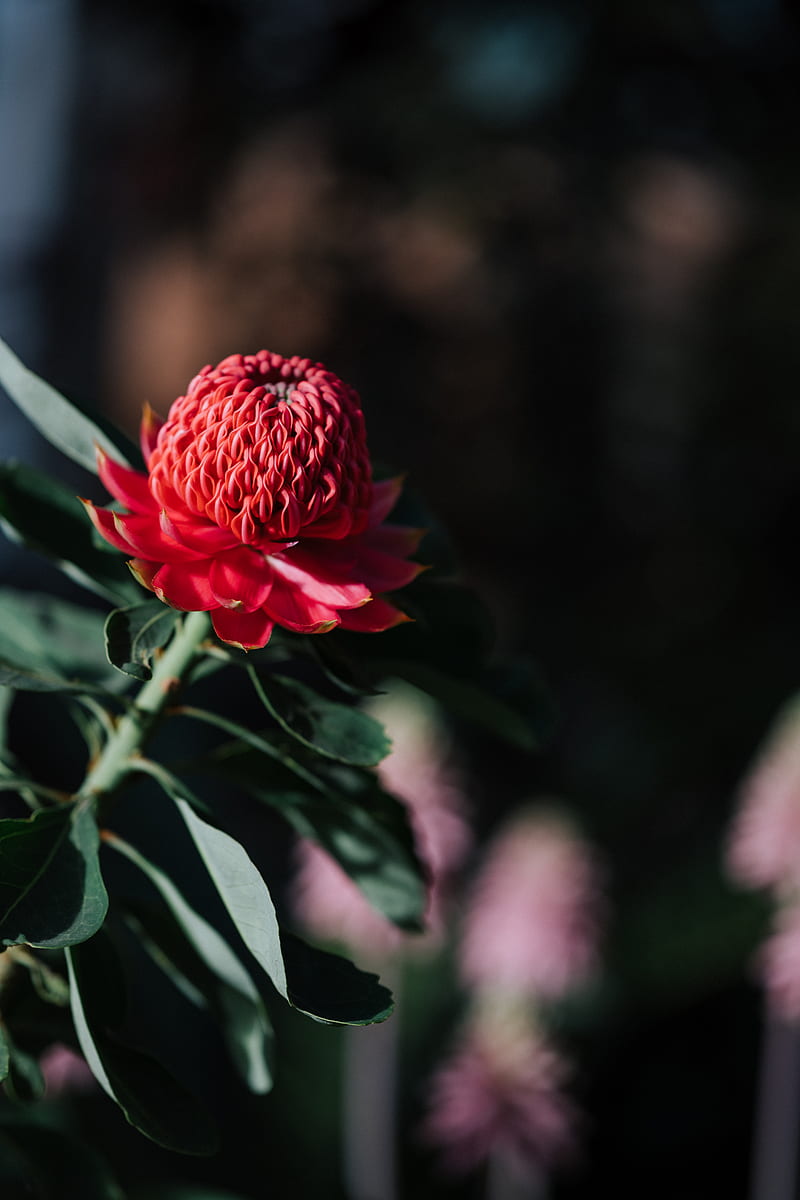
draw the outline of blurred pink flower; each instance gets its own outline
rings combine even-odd
[[[790,904],[778,910],[773,931],[760,950],[756,961],[759,973],[766,988],[768,1005],[774,1016],[785,1021],[800,1021],[800,904]]]
[[[564,819],[552,813],[530,810],[512,820],[491,843],[469,900],[465,916],[460,958],[462,975],[466,983],[476,988],[503,989],[552,999],[587,980],[596,963],[596,946],[600,913],[604,906],[599,870],[589,850]]]
[[[468,1172],[498,1153],[509,1156],[519,1167],[550,1168],[571,1155],[575,1147],[576,1110],[562,1089],[569,1072],[566,1063],[521,1016],[501,1011],[480,1015],[470,1023],[451,1057],[435,1072],[430,1087],[427,1116],[421,1131],[425,1140],[441,1148],[445,1165],[456,1172]]]
[[[47,1096],[53,1098],[66,1093],[83,1092],[93,1090],[96,1084],[90,1069],[84,1059],[69,1047],[60,1043],[54,1043],[42,1054],[39,1063],[45,1082]]]
[[[741,885],[752,888],[775,887],[782,891],[793,891],[800,882],[800,705],[793,701],[780,713],[753,768],[742,786],[739,810],[734,822],[728,849],[727,861],[731,876]]]
[[[430,872],[426,946],[442,934],[443,911],[452,876],[462,864],[471,846],[471,833],[464,814],[466,805],[463,787],[452,761],[446,736],[432,704],[412,689],[400,688],[369,703],[370,714],[383,723],[393,743],[392,751],[377,769],[382,786],[406,803],[419,855]],[[298,870],[294,891],[295,911],[312,934],[324,939],[344,942],[357,953],[377,960],[393,954],[401,944],[410,945],[409,938],[369,904],[358,887],[326,852],[305,839],[298,844]]]

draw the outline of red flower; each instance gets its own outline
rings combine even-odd
[[[140,435],[148,476],[124,467],[98,450],[99,475],[107,488],[130,512],[122,514],[84,502],[96,529],[114,546],[132,556],[130,565],[138,580],[166,603],[184,611],[209,611],[219,639],[246,649],[266,645],[274,624],[302,633],[321,633],[337,627],[376,633],[408,618],[382,595],[410,582],[423,568],[407,559],[421,540],[420,530],[382,524],[400,494],[401,479],[373,483],[363,418],[357,393],[320,364],[261,351],[253,356],[234,355],[200,372],[173,405],[165,423],[146,408]]]

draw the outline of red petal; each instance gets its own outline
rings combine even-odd
[[[168,563],[160,567],[152,578],[152,587],[159,599],[173,607],[185,611],[207,611],[217,608],[219,603],[211,588],[209,577],[210,567],[213,560],[205,559],[196,562],[176,564]]]
[[[373,483],[372,492],[372,498],[370,507],[369,528],[373,528],[381,524],[394,507],[401,493],[404,481],[403,475],[391,479]]]
[[[135,556],[152,561],[179,563],[199,561],[207,557],[200,552],[192,550],[176,542],[163,532],[157,515],[131,514],[120,514],[112,513],[113,524],[119,535],[125,539]]]
[[[261,608],[269,596],[272,586],[272,572],[269,564],[262,554],[247,547],[241,546],[217,556],[212,563],[210,571],[211,586],[218,603],[227,609],[243,609],[250,612]]]
[[[271,635],[274,623],[262,609],[249,613],[222,608],[212,611],[212,622],[218,637],[224,642],[238,646],[244,650],[260,648],[267,644]]]
[[[411,620],[408,616],[381,597],[375,597],[371,602],[360,608],[343,612],[341,616],[341,626],[345,629],[361,632],[381,632],[396,625]]]
[[[164,422],[146,402],[143,409],[143,414],[140,429],[140,443],[145,463],[149,465],[149,459],[156,446],[158,434]]]
[[[116,548],[129,555],[134,555],[138,553],[136,549],[128,540],[117,527],[115,520],[119,515],[109,510],[96,507],[90,500],[80,499],[94,526],[103,538]]]
[[[358,566],[359,574],[374,593],[391,592],[408,584],[427,568],[419,564],[364,546],[358,552]]]
[[[149,490],[148,477],[144,474],[119,464],[98,447],[97,452],[98,474],[104,485],[114,498],[134,512],[141,514],[154,512],[158,507]]]
[[[207,556],[236,547],[239,543],[231,531],[208,522],[175,520],[166,510],[162,510],[159,517],[160,525],[164,533],[179,544]]]
[[[283,555],[271,557],[270,564],[274,572],[291,588],[299,591],[309,600],[334,608],[350,608],[358,606],[369,600],[371,595],[370,589],[362,582],[345,578],[337,579],[324,561],[315,560],[313,553],[309,553],[299,547]]]
[[[131,559],[127,564],[133,575],[142,586],[152,591],[154,590],[153,581],[155,575],[163,564],[150,562],[140,559]]]
[[[284,583],[280,577],[276,576],[268,599],[265,605],[265,610],[278,624],[293,631],[305,633],[314,633],[327,631],[339,623],[339,616],[334,608],[319,603],[305,596],[297,587]]]

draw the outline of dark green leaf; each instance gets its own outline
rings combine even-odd
[[[11,537],[55,560],[65,573],[82,585],[116,603],[131,603],[141,599],[142,591],[131,575],[119,553],[96,542],[91,524],[78,499],[67,489],[43,473],[21,464],[0,464],[0,522]]]
[[[5,1034],[9,1058],[8,1071],[4,1086],[10,1095],[23,1102],[31,1102],[41,1099],[45,1091],[45,1083],[37,1058],[16,1046],[6,1029]]]
[[[304,684],[282,676],[261,676],[250,666],[249,673],[257,693],[268,712],[284,730],[303,745],[326,757],[345,763],[364,766],[375,766],[389,753],[390,743],[382,726],[361,710],[326,699]]]
[[[43,1200],[62,1200],[65,1196],[82,1200],[124,1200],[123,1193],[93,1150],[75,1139],[74,1132],[64,1133],[40,1123],[24,1122],[12,1114],[5,1114],[0,1125],[3,1135],[3,1158],[5,1167],[6,1147],[11,1144],[15,1152],[16,1168],[13,1177],[2,1176],[4,1200],[13,1200],[16,1195]],[[21,1192],[9,1192],[13,1179],[13,1186],[20,1185]]]
[[[107,937],[100,933],[89,942],[66,950],[73,1018],[81,1049],[95,1077],[103,1088],[119,1105],[129,1122],[151,1139],[166,1148],[189,1154],[211,1154],[216,1148],[216,1134],[205,1110],[156,1060],[126,1044],[120,1032],[124,1014],[124,982],[119,961]]]
[[[164,646],[171,636],[180,614],[155,598],[136,605],[112,611],[105,622],[105,645],[108,661],[121,672],[143,681],[149,680],[152,674],[151,665],[155,653]]]
[[[107,897],[98,862],[99,835],[91,808],[86,802],[38,811],[27,819],[4,819],[0,823],[0,940],[6,945],[25,943],[42,947],[64,947],[89,939],[101,926],[107,910]]]
[[[290,934],[282,933],[282,943],[289,988],[289,999],[293,1006],[319,1022],[331,1024],[362,1025],[378,1023],[388,1018],[394,1009],[391,992],[379,982],[378,976],[358,969],[348,959],[314,948]]]
[[[280,933],[273,903],[265,882],[242,846],[226,833],[202,821],[185,802],[177,801],[177,806],[213,883],[242,940],[282,996],[309,1016],[327,1023],[362,1024],[385,1019],[391,1010],[391,997],[375,977],[360,972],[345,960],[325,955],[317,960],[316,953],[305,946],[285,963]],[[338,991],[328,995],[321,977],[318,991],[313,990],[313,969],[306,969],[309,953],[317,963],[330,967],[331,977],[339,970]],[[340,965],[331,966],[331,958]]]
[[[111,457],[130,466],[121,448],[126,439],[100,418],[92,419],[22,364],[5,342],[0,339],[0,383],[14,403],[49,442],[73,460],[91,472],[96,473],[96,446],[100,446]]]
[[[102,642],[103,614],[42,594],[20,592],[4,587],[0,592],[0,675],[5,683],[24,690],[95,690],[98,684],[116,681],[103,652]]]
[[[7,1077],[9,1070],[10,1057],[8,1044],[3,1027],[0,1024],[0,1083]],[[2,964],[2,959],[0,959],[0,967]]]
[[[217,1012],[233,1059],[251,1090],[261,1093],[268,1091],[272,1083],[269,1062],[271,1052],[272,1032],[263,1002],[249,974],[218,931],[189,905],[169,877],[132,846],[113,835],[108,835],[109,843],[138,867],[157,889],[166,905],[179,934],[177,938],[169,922],[141,910],[136,911],[149,935],[164,954],[192,984],[200,990]],[[194,954],[187,958],[184,946],[186,941]]]
[[[417,857],[406,809],[396,798],[384,791],[374,773],[333,764],[301,762],[287,754],[276,762],[265,762],[262,756],[239,745],[213,757],[211,767],[261,801],[278,810],[297,832],[319,844],[335,859],[379,912],[401,927],[414,932],[422,931],[427,898],[424,871]],[[279,756],[280,747],[272,747]]]

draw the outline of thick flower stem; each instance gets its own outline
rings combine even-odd
[[[151,679],[141,688],[133,709],[121,718],[99,757],[88,773],[80,790],[82,796],[106,796],[113,792],[131,769],[131,761],[142,749],[160,713],[174,695],[177,687],[196,658],[200,645],[211,629],[208,614],[204,612],[188,612],[168,647],[155,665]]]

